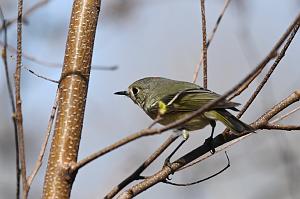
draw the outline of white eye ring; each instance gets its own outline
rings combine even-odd
[[[135,95],[139,92],[139,89],[135,87],[134,86],[131,90],[132,94]]]

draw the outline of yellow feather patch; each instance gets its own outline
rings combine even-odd
[[[163,101],[159,101],[158,103],[159,107],[159,113],[160,115],[164,115],[167,111],[167,106]]]

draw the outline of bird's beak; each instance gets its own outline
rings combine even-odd
[[[121,91],[113,93],[117,95],[122,95],[129,96],[128,92],[126,91]]]

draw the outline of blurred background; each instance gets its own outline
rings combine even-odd
[[[106,71],[92,70],[91,74],[84,125],[79,155],[80,159],[122,138],[148,126],[152,121],[128,98],[112,95],[117,91],[126,89],[129,84],[138,79],[148,76],[161,76],[179,80],[192,81],[194,68],[199,62],[202,41],[200,7],[200,0],[163,0],[117,0],[107,1],[103,0],[95,43],[93,61],[93,65],[119,65],[116,71]],[[242,198],[246,199],[255,198],[291,199],[300,198],[300,156],[299,152],[300,132],[261,131],[228,149],[231,167],[220,175],[200,184],[188,187],[178,187],[162,184],[157,185],[138,196],[138,198]],[[255,0],[251,1],[233,0],[229,6],[208,52],[208,88],[222,94],[236,84],[264,58],[300,10],[300,0]],[[60,77],[72,4],[71,0],[66,1],[52,0],[26,17],[26,24],[23,29],[23,52],[39,60],[55,63],[55,67],[30,61],[24,58],[23,64],[37,73],[56,80]],[[169,136],[171,131],[164,134],[140,139],[103,156],[80,170],[74,183],[71,198],[101,198],[132,172]],[[26,149],[27,171],[31,171],[38,155],[53,104],[57,85],[34,76],[23,69],[22,74],[22,93]],[[247,113],[243,117],[243,122],[252,122],[274,105],[299,88],[300,76],[299,60],[300,44],[300,37],[298,33],[280,64]],[[3,64],[1,60],[0,88],[0,198],[15,198],[15,158],[14,135],[11,117],[11,110],[4,73]],[[172,181],[181,183],[194,181],[211,175],[223,168],[227,163],[224,153],[219,153],[195,166],[172,176]],[[206,1],[207,32],[210,33],[225,1]],[[174,159],[198,146],[209,136],[210,128],[208,127],[193,134]],[[40,198],[46,166],[46,159],[32,186],[29,198]],[[0,0],[0,4],[7,20],[15,18],[17,11],[17,1]],[[175,143],[143,174],[149,175],[161,168],[164,160],[177,143]],[[16,23],[8,28],[8,43],[16,48]],[[234,100],[244,104],[262,76],[251,85],[246,93]],[[299,112],[282,121],[286,124],[299,124]],[[11,78],[15,68],[15,53],[10,53],[9,63]],[[24,1],[25,10],[33,6],[37,1]],[[225,127],[218,123],[216,132],[221,132]],[[201,71],[197,83],[202,84]],[[48,158],[49,146],[45,157]]]

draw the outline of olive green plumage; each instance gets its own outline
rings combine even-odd
[[[202,107],[202,106],[219,97],[220,95],[189,82],[179,81],[158,77],[148,77],[136,81],[129,86],[127,91],[121,91],[114,94],[125,95],[129,97],[147,113],[152,119],[156,118],[159,112],[159,102],[163,102],[166,106],[166,112],[161,116],[162,118],[159,123],[166,125],[184,117],[192,112],[197,110]],[[178,128],[179,129],[184,129],[190,131],[198,130],[209,124],[213,125],[215,120],[221,121],[226,126],[233,132],[239,134],[239,133],[253,131],[251,127],[238,119],[225,109],[229,109],[237,111],[235,107],[239,105],[238,103],[228,101],[224,100],[224,101],[216,105],[206,112],[195,117]]]

